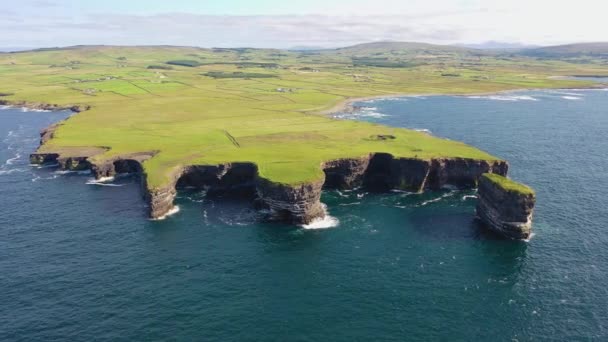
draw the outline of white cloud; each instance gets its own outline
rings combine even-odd
[[[137,15],[110,13],[67,15],[58,10],[48,11],[49,7],[57,8],[47,0],[39,11],[28,11],[27,15],[0,10],[0,46],[49,46],[83,44],[159,44],[213,46],[289,47],[295,45],[337,46],[377,40],[420,41],[443,44],[484,42],[488,40],[537,44],[555,44],[579,41],[608,41],[608,31],[602,27],[608,4],[598,0],[577,0],[576,4],[564,1],[533,0],[489,1],[426,1],[406,2],[394,0],[365,1],[353,0],[348,8],[334,8],[331,1],[319,9],[330,15],[262,15],[228,16],[179,13],[161,13],[153,15]]]

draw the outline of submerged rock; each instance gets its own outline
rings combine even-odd
[[[496,174],[483,174],[479,181],[478,190],[478,195],[477,214],[482,223],[489,229],[505,237],[513,239],[526,239],[530,237],[532,228],[532,217],[536,199],[534,191],[528,187]]]

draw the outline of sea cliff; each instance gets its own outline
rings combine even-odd
[[[494,174],[483,174],[479,181],[478,194],[477,215],[485,226],[491,230],[505,237],[513,239],[527,239],[531,236],[532,228],[532,219],[536,198],[534,191],[528,187],[501,176]]]
[[[95,154],[87,155],[86,153],[102,153],[103,150],[84,150],[80,155],[73,150],[66,154],[38,152],[31,154],[30,159],[32,163],[57,163],[61,169],[78,170],[90,169],[97,179],[106,179],[120,173],[136,173],[141,175],[143,194],[148,206],[148,213],[151,218],[162,218],[174,209],[173,202],[179,187],[186,187],[204,189],[210,194],[236,193],[242,197],[250,198],[257,208],[269,210],[268,218],[294,224],[306,224],[325,216],[324,207],[320,200],[322,189],[350,189],[361,187],[377,192],[383,192],[395,189],[417,192],[421,192],[427,189],[439,189],[447,185],[462,188],[472,188],[476,186],[483,173],[491,173],[506,176],[508,171],[508,162],[499,160],[483,160],[460,158],[435,158],[427,160],[414,158],[399,158],[387,153],[373,153],[357,158],[345,158],[326,161],[320,166],[324,172],[321,178],[314,181],[292,184],[278,183],[260,176],[257,165],[250,163],[230,163],[215,165],[191,165],[178,168],[171,174],[170,181],[161,187],[149,187],[143,163],[154,156],[155,152],[138,153],[113,157],[100,162],[94,158]],[[41,147],[51,138],[56,125],[41,131]]]

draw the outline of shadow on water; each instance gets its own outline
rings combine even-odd
[[[472,207],[465,211],[450,212],[452,208],[444,208],[438,209],[432,208],[426,209],[422,209],[407,216],[413,227],[416,232],[428,239],[443,240],[455,239],[470,240],[499,241],[505,240],[501,236],[488,230],[483,225],[475,216],[474,207]]]

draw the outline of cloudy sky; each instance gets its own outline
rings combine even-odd
[[[162,44],[213,47],[268,47],[317,46],[332,47],[379,40],[414,41],[444,44],[479,43],[490,41],[544,45],[578,42],[608,41],[608,30],[605,26],[608,0],[303,0],[21,0],[0,0],[0,47],[43,47],[85,44],[150,45]]]

